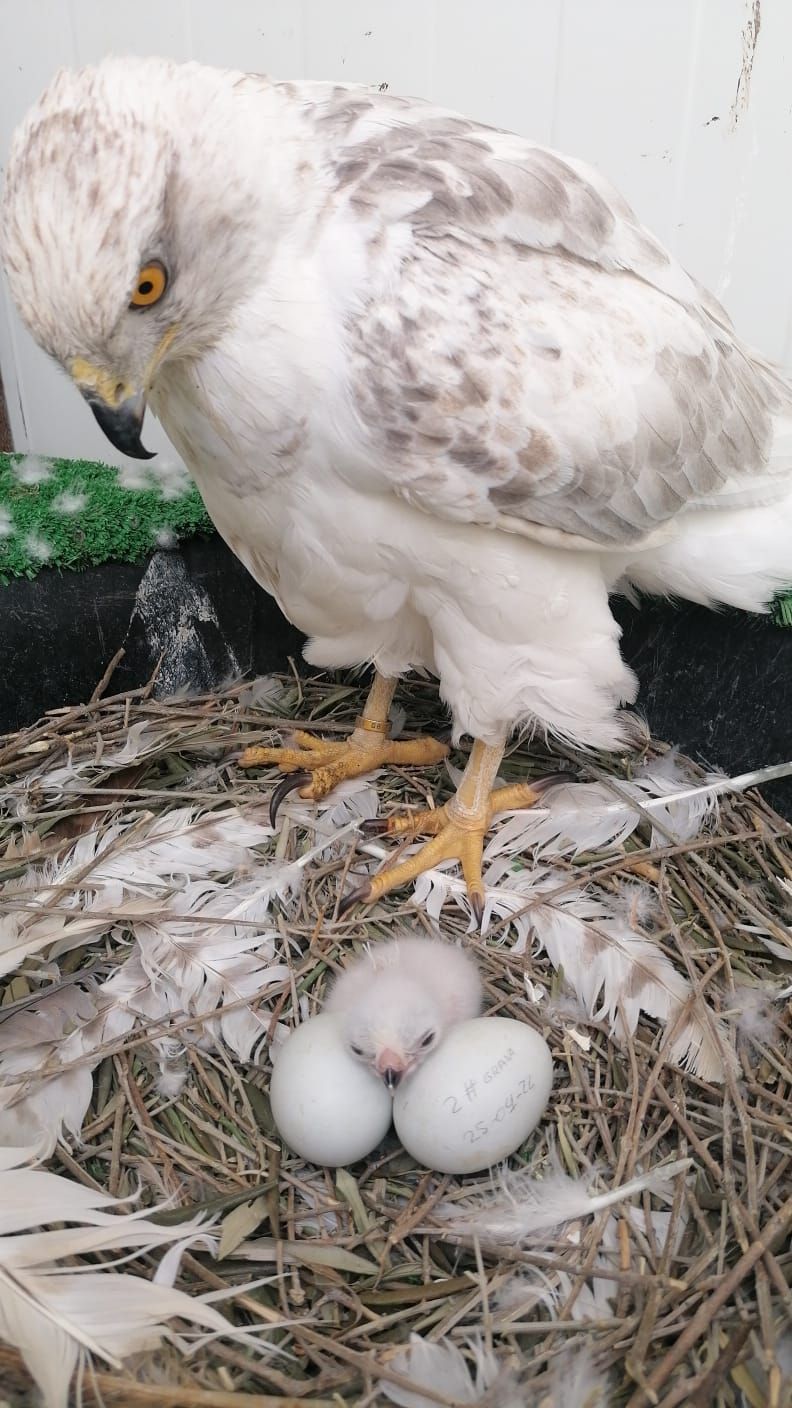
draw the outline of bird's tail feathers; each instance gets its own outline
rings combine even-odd
[[[726,605],[750,612],[767,612],[776,593],[792,587],[792,490],[775,503],[754,507],[704,508],[691,511],[678,520],[678,530],[672,539],[651,549],[622,559],[620,576],[613,589],[632,586],[653,595],[678,597],[708,606]]]

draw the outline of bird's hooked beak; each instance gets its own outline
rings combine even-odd
[[[88,393],[84,394],[98,424],[112,445],[123,454],[134,458],[146,460],[154,457],[155,452],[148,452],[141,441],[141,432],[146,405],[143,393],[132,394],[119,402],[118,406],[113,407]]]
[[[409,1063],[404,1055],[389,1048],[385,1048],[377,1054],[375,1065],[376,1072],[385,1083],[389,1090],[394,1091],[407,1071]]]
[[[113,446],[123,454],[140,459],[149,459],[155,457],[142,444],[141,433],[146,406],[145,394],[81,358],[74,358],[69,369],[77,387],[89,405],[101,429]]]
[[[146,391],[179,327],[175,323],[165,332],[145,372],[143,388],[132,386],[124,378],[117,377],[80,357],[72,359],[68,369],[78,389],[89,405],[101,429],[113,446],[123,454],[139,459],[154,458],[154,452],[147,451],[141,442],[141,432],[146,409]]]

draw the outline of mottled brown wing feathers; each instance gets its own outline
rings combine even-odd
[[[625,201],[595,173],[555,153],[436,110],[394,100],[396,107],[361,109],[359,96],[336,154],[337,187],[356,216],[370,227],[375,297],[347,326],[352,388],[360,413],[381,454],[377,469],[398,492],[432,513],[502,526],[542,526],[604,545],[634,542],[653,532],[686,505],[708,501],[736,481],[765,480],[770,467],[774,415],[792,412],[789,384],[741,348],[720,305],[696,285],[636,220]],[[411,234],[395,279],[377,280],[378,227],[405,221]]]

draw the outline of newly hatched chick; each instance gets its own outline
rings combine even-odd
[[[393,1090],[405,1075],[414,1070],[454,1024],[477,1016],[481,1007],[483,988],[475,963],[458,948],[442,940],[419,937],[405,937],[374,947],[344,970],[330,991],[324,1010],[344,1014],[344,1036],[351,1054],[372,1068]]]

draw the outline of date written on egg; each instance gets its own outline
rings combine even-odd
[[[461,1095],[450,1094],[444,1098],[443,1103],[454,1116],[470,1112],[470,1106],[476,1104],[482,1095],[492,1095],[493,1085],[507,1070],[515,1055],[514,1049],[510,1047],[494,1065],[489,1066],[478,1078],[469,1078],[465,1081]],[[519,1101],[535,1088],[533,1076],[520,1079],[509,1091],[487,1120],[478,1119],[473,1127],[464,1131],[464,1141],[472,1144],[487,1136],[492,1126],[500,1124],[516,1112]]]

